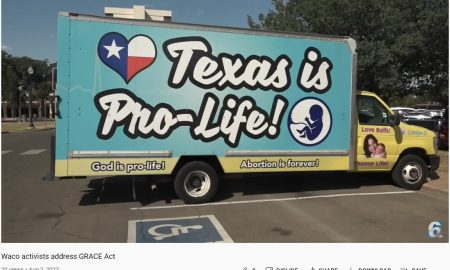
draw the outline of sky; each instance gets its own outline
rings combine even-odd
[[[14,56],[26,56],[41,60],[47,59],[51,62],[56,62],[56,51],[57,15],[59,11],[64,11],[91,15],[104,16],[104,7],[115,7],[130,8],[134,5],[143,5],[147,8],[168,10],[172,10],[172,21],[176,22],[201,24],[247,28],[247,14],[256,19],[260,13],[266,14],[273,7],[270,0],[181,0],[138,0],[134,1],[118,0],[1,0],[1,41],[2,49]]]

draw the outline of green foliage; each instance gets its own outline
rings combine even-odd
[[[32,100],[43,99],[47,98],[52,89],[51,88],[51,70],[56,64],[50,64],[46,61],[32,59],[28,57],[15,57],[2,50],[2,100],[6,101],[14,107],[18,102],[19,94],[19,86],[22,86],[23,90],[21,97],[22,101],[26,100],[26,94],[31,87],[32,90]],[[30,76],[27,72],[27,69],[31,66],[34,70],[34,72],[31,76],[31,86],[30,85]]]
[[[13,64],[13,60],[11,56],[4,51],[2,51],[2,86],[1,84],[2,92],[2,100],[12,101],[16,101],[18,95],[17,90],[14,92],[10,90],[17,89],[19,79],[17,75],[16,68]]]
[[[444,0],[298,0],[282,1],[278,0],[273,0],[274,10],[270,10],[267,14],[260,14],[257,22],[252,18],[248,16],[248,23],[251,28],[270,30],[291,31],[334,35],[349,36],[356,40],[358,45],[358,89],[368,89],[388,99],[410,95],[424,96],[432,100],[447,104],[448,100],[448,1]]]

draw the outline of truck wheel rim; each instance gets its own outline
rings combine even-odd
[[[206,173],[202,171],[193,171],[186,176],[184,182],[184,187],[186,191],[190,196],[195,197],[201,197],[205,195],[209,190],[211,185],[211,181],[209,175]]]
[[[414,163],[409,163],[403,168],[402,173],[403,179],[407,182],[411,184],[414,184],[420,180],[422,176],[422,169]]]

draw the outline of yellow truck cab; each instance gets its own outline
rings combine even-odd
[[[365,91],[358,91],[356,97],[356,104],[358,116],[357,131],[357,141],[356,160],[354,169],[357,171],[391,171],[393,182],[402,188],[416,190],[421,188],[427,177],[432,175],[439,166],[439,157],[437,154],[437,138],[435,132],[424,128],[408,124],[401,122],[398,114],[394,114],[390,109],[376,94]]]

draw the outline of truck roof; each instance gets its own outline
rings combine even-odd
[[[150,25],[158,27],[180,28],[187,29],[191,29],[207,31],[227,32],[247,34],[250,35],[275,36],[291,38],[302,38],[318,40],[342,42],[347,43],[352,53],[356,53],[357,46],[356,45],[356,41],[352,38],[348,36],[327,35],[307,33],[265,30],[242,28],[222,26],[206,25],[186,23],[182,23],[170,21],[171,22],[150,21],[121,18],[117,18],[82,14],[60,11],[58,15],[69,17],[74,20],[94,21],[138,25]]]

